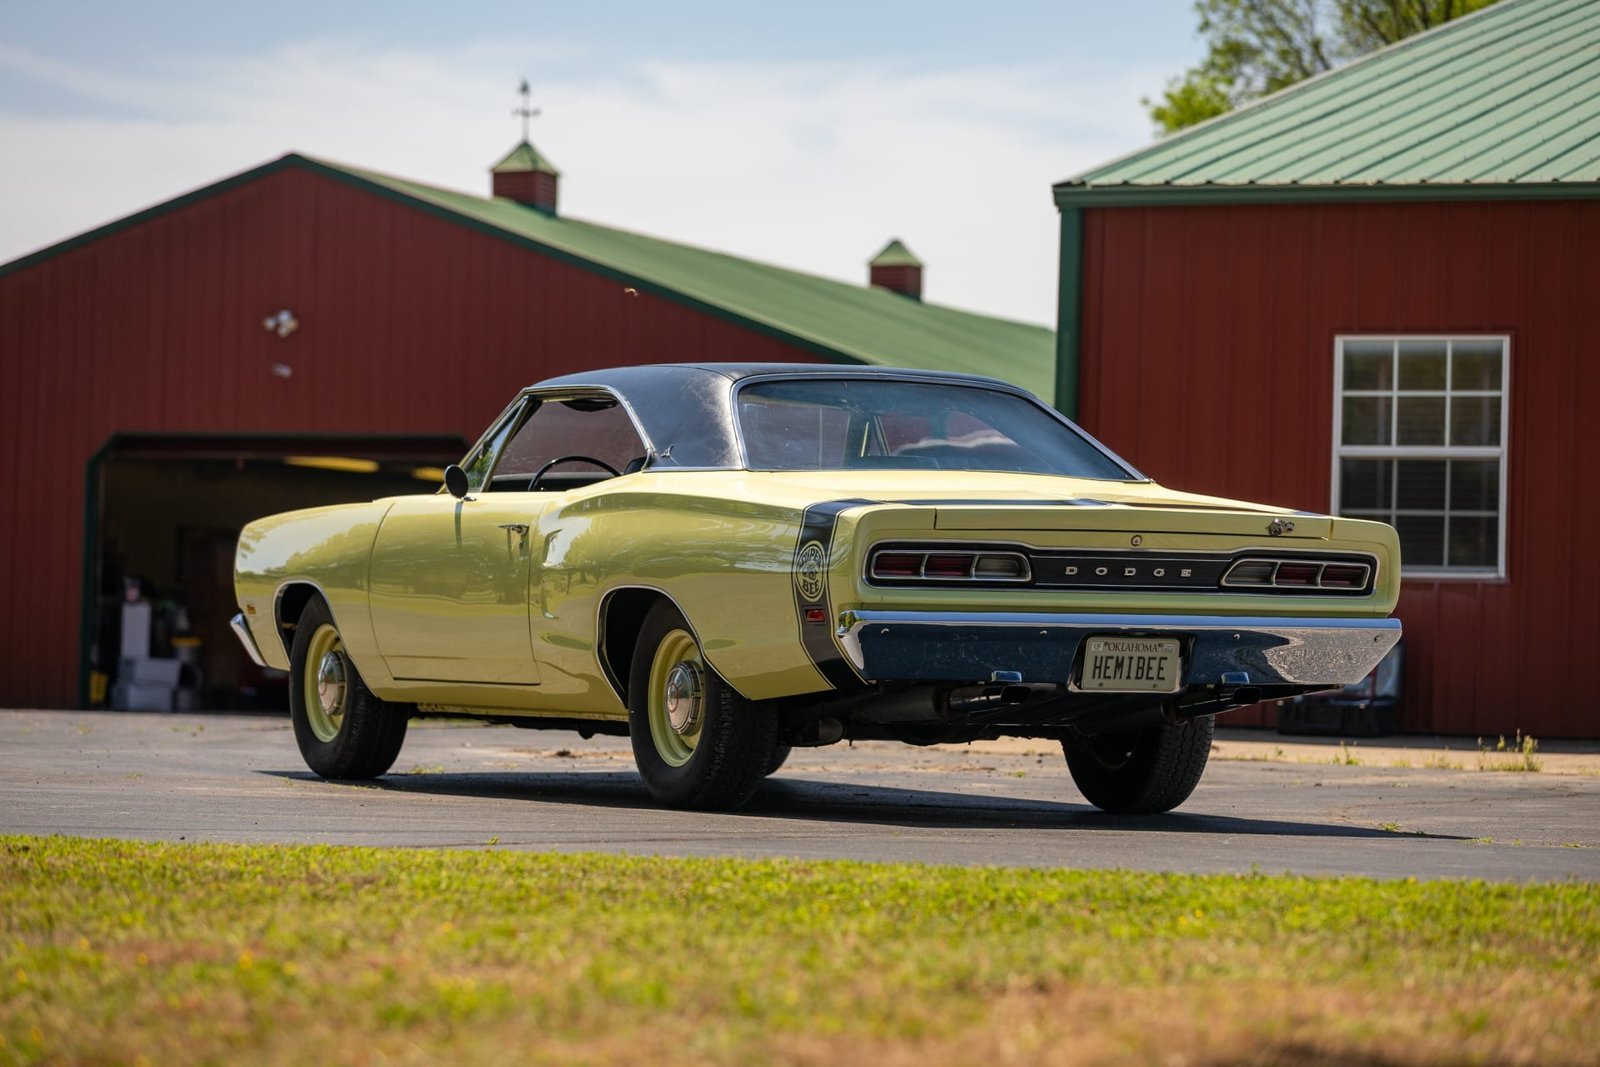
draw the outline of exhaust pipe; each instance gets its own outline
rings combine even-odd
[[[844,725],[839,719],[831,717],[823,717],[803,725],[785,739],[794,747],[821,747],[833,744],[841,740],[844,734]]]
[[[850,707],[852,717],[864,722],[881,723],[919,723],[944,721],[992,711],[1001,707],[1012,707],[1060,695],[1064,687],[1056,683],[1011,683],[986,685],[918,687],[891,694],[878,694]]]

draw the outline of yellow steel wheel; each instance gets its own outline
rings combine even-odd
[[[303,698],[308,726],[319,741],[330,742],[337,737],[344,723],[346,709],[349,702],[351,669],[338,631],[332,624],[324,623],[314,631],[308,644],[303,675]]]
[[[706,668],[695,638],[685,630],[673,629],[666,634],[657,646],[649,669],[647,700],[647,714],[650,733],[657,752],[663,761],[672,767],[681,767],[692,758],[705,722],[706,704]]]
[[[777,743],[778,718],[773,704],[748,701],[726,684],[704,656],[686,619],[675,605],[663,598],[650,608],[641,623],[631,656],[627,697],[631,745],[643,783],[656,800],[672,807],[729,810],[744,804],[760,785],[765,769],[773,765]]]
[[[364,779],[380,776],[390,769],[403,744],[411,706],[386,702],[367,688],[326,602],[319,596],[312,596],[304,606],[295,625],[290,656],[290,715],[296,743],[309,768],[321,777],[339,779]]]

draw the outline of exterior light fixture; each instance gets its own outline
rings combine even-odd
[[[379,462],[369,459],[332,456],[289,456],[283,458],[282,462],[287,465],[299,467],[355,473],[376,473],[379,469]]]
[[[280,339],[286,338],[298,328],[299,324],[298,320],[290,310],[284,309],[264,318],[263,325],[267,331],[275,333]]]

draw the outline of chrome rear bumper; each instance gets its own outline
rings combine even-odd
[[[253,636],[250,631],[242,613],[236,613],[230,621],[230,627],[243,646],[250,659],[257,665],[264,668],[270,667],[263,658]]]
[[[1183,642],[1183,685],[1288,685],[1325,688],[1353,683],[1366,676],[1401,638],[1401,625],[1398,619],[1344,619],[1212,616],[886,611],[865,610],[841,612],[836,636],[856,669],[867,681],[983,681],[1003,672],[1024,682],[1071,683],[1084,637],[1099,635],[1176,637]]]

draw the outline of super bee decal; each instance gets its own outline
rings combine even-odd
[[[834,529],[838,515],[848,509],[873,503],[858,499],[834,501],[813,505],[804,512],[796,545],[793,568],[794,578],[793,587],[800,634],[806,652],[823,677],[835,688],[847,688],[860,684],[860,678],[842,655],[833,635],[834,615],[827,594],[826,578]]]
[[[802,600],[813,604],[822,600],[825,592],[824,572],[826,567],[826,550],[821,541],[811,540],[802,545],[796,557],[795,570],[795,583]]]

